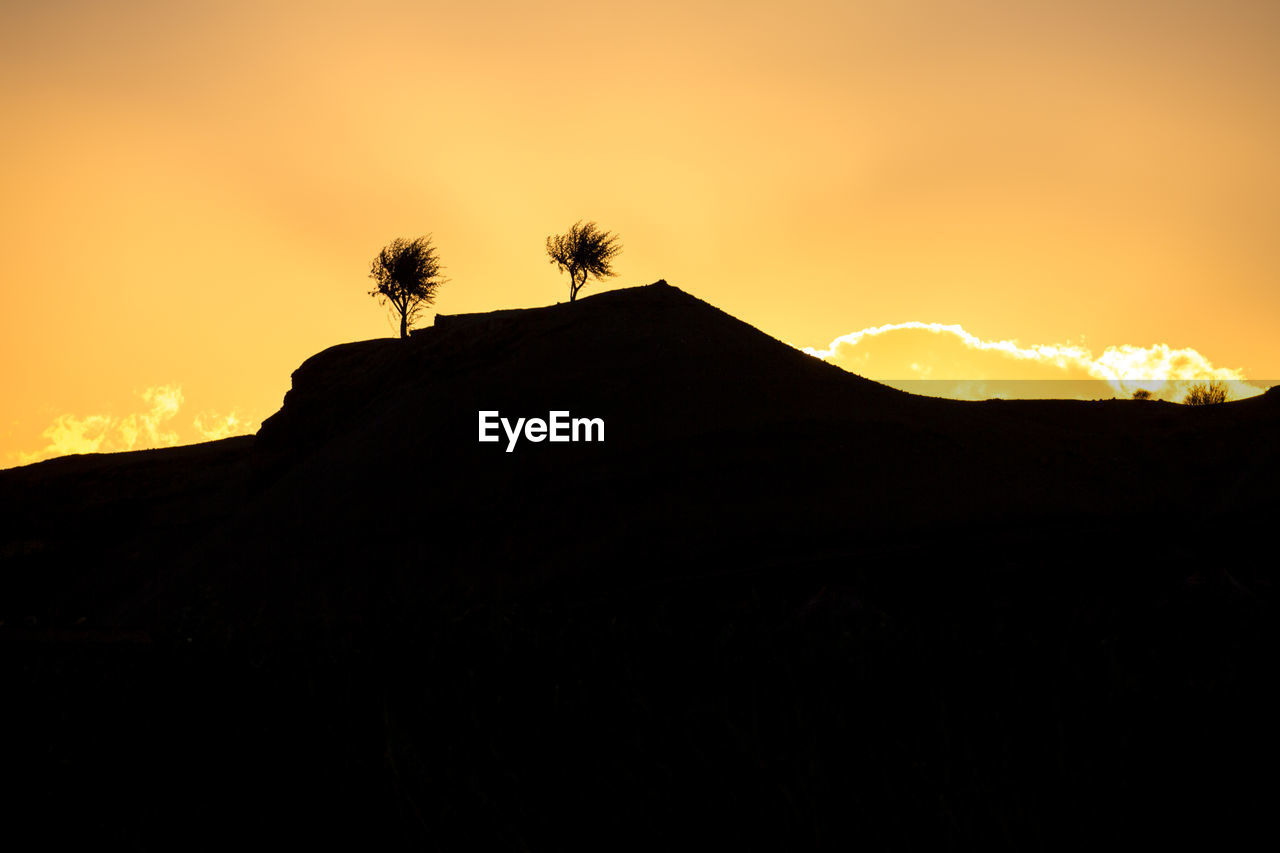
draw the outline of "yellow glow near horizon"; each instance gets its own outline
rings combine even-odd
[[[1166,345],[1109,347],[1098,357],[1083,344],[1022,345],[1012,340],[985,341],[954,324],[910,322],[873,327],[839,337],[824,349],[804,348],[809,353],[853,372],[914,393],[970,400],[998,398],[1051,398],[1096,399],[1115,396],[1128,398],[1141,387],[1155,398],[1181,403],[1192,385],[1221,381],[1232,401],[1262,394],[1267,387],[1247,380],[1240,370],[1217,367],[1193,348],[1174,349]]]
[[[1260,380],[1280,376],[1279,324],[1280,210],[1280,5],[1259,0],[1151,4],[1134,0],[808,2],[476,3],[124,2],[63,1],[0,10],[0,166],[0,249],[1,467],[59,443],[44,434],[56,423],[91,442],[95,424],[135,423],[138,444],[150,440],[140,388],[180,387],[185,401],[154,439],[189,441],[255,425],[278,407],[294,367],[331,344],[396,333],[368,294],[368,260],[392,238],[433,234],[449,279],[436,306],[446,314],[545,304],[565,299],[566,284],[542,254],[544,238],[583,218],[619,234],[624,246],[611,287],[666,280],[779,338],[814,347],[854,331],[910,321],[960,326],[980,341],[1088,341],[1094,353],[1164,345]],[[101,438],[127,445],[128,431]]]

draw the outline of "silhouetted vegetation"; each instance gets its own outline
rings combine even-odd
[[[1132,399],[1137,400],[1151,400],[1155,398],[1153,394],[1150,390],[1143,388],[1139,388],[1132,392]]]
[[[584,225],[580,221],[572,226],[567,234],[547,237],[546,249],[551,261],[557,264],[559,271],[568,271],[570,275],[570,302],[574,301],[580,289],[586,284],[588,277],[602,278],[618,275],[610,268],[610,262],[622,250],[616,235],[598,230],[596,223],[590,222]]]
[[[400,338],[407,338],[409,327],[419,318],[421,310],[433,303],[435,292],[445,281],[440,275],[441,267],[436,249],[431,243],[430,234],[410,241],[398,237],[382,249],[372,262],[370,276],[379,284],[370,294],[391,305],[400,318]]]
[[[1219,380],[1215,380],[1209,383],[1202,383],[1192,386],[1184,399],[1184,403],[1188,405],[1206,405],[1222,403],[1227,400],[1227,389],[1225,384]]]

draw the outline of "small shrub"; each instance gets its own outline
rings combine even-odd
[[[1138,388],[1132,392],[1132,399],[1137,400],[1150,400],[1154,399],[1154,395],[1150,390],[1143,388]]]
[[[1225,384],[1218,379],[1206,384],[1202,383],[1192,386],[1189,390],[1183,402],[1188,405],[1211,405],[1225,402],[1227,398],[1227,389]]]

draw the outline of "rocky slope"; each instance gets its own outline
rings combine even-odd
[[[339,344],[301,364],[282,407],[255,436],[172,450],[59,459],[0,473],[0,649],[17,716],[8,760],[32,781],[16,811],[70,841],[113,837],[140,848],[257,835],[375,840],[386,846],[554,848],[577,842],[669,844],[692,822],[721,844],[799,847],[1079,846],[1117,821],[1148,836],[1245,829],[1266,798],[1248,779],[1274,765],[1271,564],[1254,547],[1276,517],[1280,392],[1212,408],[1120,401],[960,402],[914,397],[849,374],[797,351],[661,282],[546,308],[441,318],[409,339]],[[478,442],[478,411],[517,420],[560,410],[604,421],[604,442]],[[85,817],[81,831],[55,818],[69,809]]]

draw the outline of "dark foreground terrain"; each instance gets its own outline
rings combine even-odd
[[[5,838],[167,850],[289,840],[453,849],[653,848],[697,844],[765,849],[1075,849],[1113,842],[1203,839],[1228,848],[1269,828],[1276,795],[1275,522],[1280,504],[1280,393],[1204,408],[1135,401],[954,402],[906,395],[819,362],[662,283],[541,309],[446,317],[408,339],[343,344],[312,357],[294,373],[292,390],[258,435],[185,448],[58,459],[0,473],[0,671],[4,681]],[[477,410],[515,419],[561,410],[606,421],[604,443],[477,443]]]

